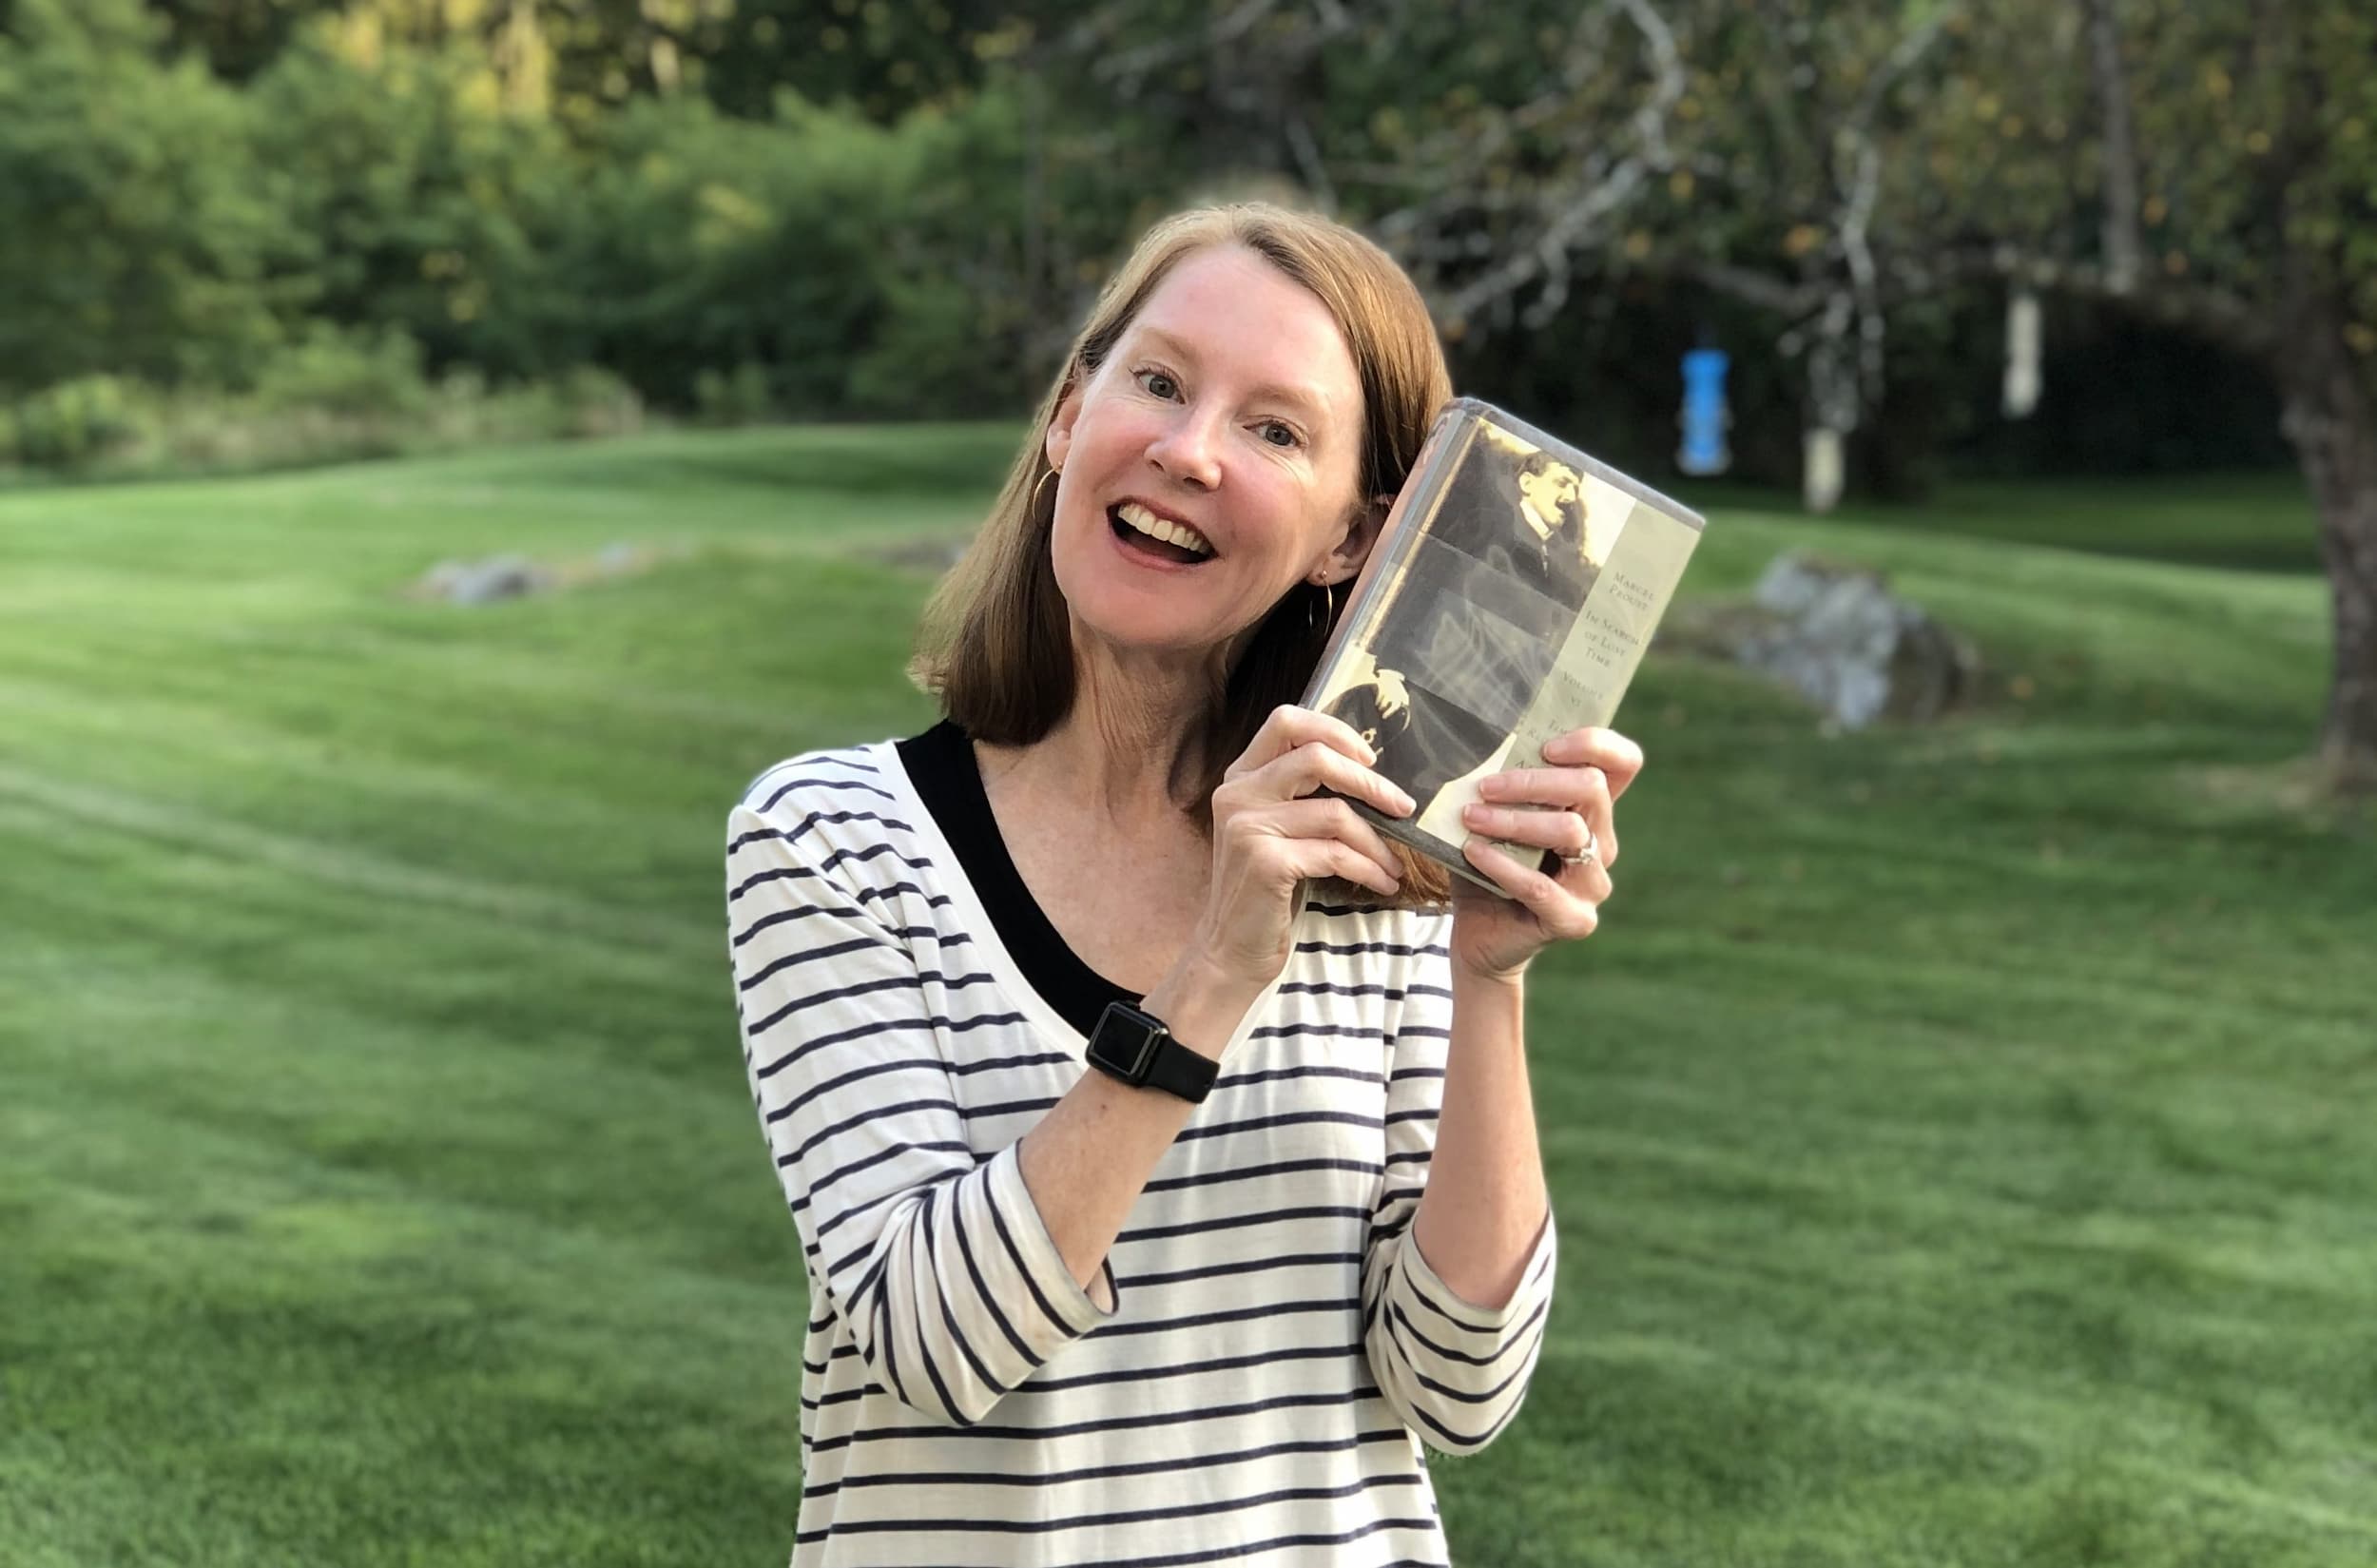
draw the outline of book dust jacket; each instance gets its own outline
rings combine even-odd
[[[1379,829],[1479,885],[1492,886],[1463,859],[1461,811],[1487,774],[1539,764],[1542,744],[1570,728],[1609,726],[1706,525],[1699,513],[1486,403],[1459,397],[1441,411],[1304,695],[1304,705],[1344,720],[1379,752],[1378,769],[1420,803],[1412,818],[1390,820],[1354,803]],[[1507,845],[1523,862],[1528,849]]]

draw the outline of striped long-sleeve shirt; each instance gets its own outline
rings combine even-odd
[[[810,1293],[801,1399],[802,1481],[793,1564],[1441,1564],[1447,1557],[1421,1446],[1467,1454],[1492,1439],[1516,1413],[1538,1353],[1552,1289],[1555,1237],[1548,1222],[1511,1301],[1490,1309],[1463,1302],[1428,1268],[1408,1229],[1426,1180],[1450,1034],[1445,916],[1310,904],[1300,918],[1290,962],[1229,1042],[1215,1087],[1156,1167],[1105,1263],[1114,1308],[1103,1311],[1066,1268],[1021,1179],[1016,1144],[1081,1075],[1085,1032],[1112,988],[1064,949],[1006,858],[965,737],[947,725],[918,740],[798,756],[760,776],[729,816],[726,908],[748,1081],[805,1256]]]

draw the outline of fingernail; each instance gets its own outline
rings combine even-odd
[[[1394,799],[1399,802],[1401,814],[1408,815],[1417,809],[1417,802],[1410,794],[1397,787],[1394,791]]]

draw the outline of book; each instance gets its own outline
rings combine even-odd
[[[1489,404],[1463,397],[1440,411],[1306,688],[1303,706],[1343,719],[1378,751],[1377,769],[1419,803],[1411,818],[1392,819],[1353,803],[1382,833],[1498,894],[1464,859],[1462,807],[1478,799],[1478,782],[1496,771],[1540,765],[1543,743],[1573,728],[1610,725],[1706,525],[1696,512]],[[1537,853],[1546,871],[1557,870],[1556,855],[1503,844],[1523,862]]]

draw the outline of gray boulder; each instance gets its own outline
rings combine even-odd
[[[1973,648],[1915,606],[1890,593],[1884,577],[1874,570],[1788,552],[1772,561],[1754,590],[1755,613],[1734,620],[1730,640],[1735,660],[1797,690],[1823,710],[1828,724],[1851,730],[1884,718],[1921,722],[1939,717],[1967,697],[1980,671]]]
[[[551,571],[514,553],[476,562],[442,561],[425,576],[418,588],[422,595],[459,605],[478,605],[529,595],[554,586],[558,578]]]

